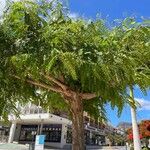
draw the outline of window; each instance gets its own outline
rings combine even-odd
[[[47,135],[46,136],[46,140],[44,141],[49,142],[61,142],[61,137],[62,125],[60,124],[52,124],[50,125],[44,125],[43,128],[43,134]]]
[[[48,142],[61,142],[61,137],[62,125],[60,124],[51,124],[47,125],[43,125],[43,127],[42,134],[46,135],[46,137],[45,141]],[[21,126],[20,141],[31,141],[35,140],[35,135],[32,135],[33,130],[34,131],[37,132],[38,128],[38,125],[23,125]]]
[[[19,137],[20,141],[31,141],[35,140],[35,135],[32,135],[32,131],[33,131],[37,132],[38,128],[38,125],[23,125],[21,126],[20,139]]]

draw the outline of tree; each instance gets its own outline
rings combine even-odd
[[[139,126],[140,130],[141,135],[142,133],[143,138],[150,138],[150,120],[143,120],[140,124],[140,128]]]
[[[150,129],[149,131],[150,124],[150,120],[143,120],[139,123],[138,128],[139,126],[140,139],[142,139],[142,141],[145,141],[147,148],[148,146],[148,141],[150,137]],[[128,138],[133,140],[133,133],[131,132],[133,132],[131,127],[129,130],[128,128]]]
[[[134,148],[134,149],[141,150],[141,144],[139,131],[137,123],[136,112],[136,107],[131,106],[131,116],[132,122],[133,134]],[[131,100],[134,104],[135,103],[134,98],[133,88],[131,86],[130,88],[130,92]]]
[[[149,144],[150,134],[150,120],[143,120],[140,124],[140,128],[139,126],[140,130],[140,134],[141,132],[143,139],[143,143],[144,141],[146,146],[148,149]]]
[[[146,89],[149,87],[150,83],[150,73],[149,75],[150,70],[149,59],[150,55],[149,50],[150,46],[149,45],[149,39],[150,33],[149,22],[145,21],[145,22],[146,23],[141,26],[138,25],[134,20],[130,19],[128,25],[126,25],[126,29],[128,33],[127,33],[125,37],[125,41],[131,40],[130,41],[127,46],[128,47],[127,50],[130,51],[129,54],[132,55],[131,58],[136,57],[135,62],[136,60],[135,65],[133,70],[132,70],[134,75],[135,75],[133,79],[129,80],[128,86],[129,85],[130,96],[129,101],[132,103],[131,108],[131,115],[132,121],[133,133],[134,149],[139,150],[141,149],[140,135],[139,134],[136,116],[136,103],[134,99],[134,95],[133,88],[135,85],[138,85],[143,92],[146,93]],[[131,31],[131,27],[132,25],[132,29]],[[138,31],[137,29],[138,26]],[[141,40],[142,38],[142,42]]]
[[[106,137],[109,139],[112,146],[116,145],[121,146],[125,145],[126,140],[127,141],[125,133],[123,134],[122,134],[115,132],[108,131],[106,134]]]
[[[126,87],[135,76],[133,69],[135,66],[137,60],[131,54],[139,45],[138,43],[133,43],[133,47],[132,52],[128,50],[129,41],[125,41],[128,31],[124,30],[124,26],[121,25],[110,30],[105,24],[103,20],[97,20],[93,22],[86,21],[82,19],[73,20],[68,17],[65,11],[60,3],[54,2],[46,3],[42,1],[38,3],[27,1],[17,2],[12,5],[4,16],[2,24],[0,26],[0,42],[2,46],[0,48],[1,64],[0,73],[1,71],[0,79],[1,83],[0,90],[2,102],[8,101],[14,104],[14,100],[22,103],[31,100],[41,99],[42,96],[41,104],[48,105],[59,102],[60,106],[66,107],[71,114],[72,122],[73,150],[84,150],[84,136],[83,113],[84,110],[94,113],[94,116],[98,116],[103,109],[103,105],[107,102],[111,102],[112,107],[117,106],[120,114],[124,104],[129,103]],[[139,28],[134,28],[135,31],[142,30]],[[144,40],[140,39],[141,43],[145,44]],[[7,103],[2,103],[1,106],[2,107]],[[142,47],[143,52],[145,47]],[[40,90],[40,93],[36,92]]]

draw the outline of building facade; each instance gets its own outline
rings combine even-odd
[[[9,127],[7,126],[1,125],[0,123],[0,143],[6,143],[8,141],[9,131]]]
[[[39,106],[36,106],[32,104],[28,105],[23,108],[20,108],[20,114],[18,117],[14,115],[13,114],[9,116],[9,121],[13,124],[11,124],[9,136],[8,141],[10,143],[14,141],[17,142],[21,143],[28,144],[35,141],[35,136],[39,134],[42,134],[46,136],[45,141],[45,145],[48,146],[62,148],[66,148],[70,146],[72,142],[72,136],[71,127],[72,123],[65,112],[61,112],[57,111],[53,112],[45,111]],[[104,130],[105,126],[99,122],[91,118],[88,114],[84,112],[84,116],[85,136],[85,140],[87,145],[105,145],[105,132]]]

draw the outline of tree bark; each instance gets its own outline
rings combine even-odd
[[[136,116],[136,108],[135,108],[131,106],[131,112],[132,126],[133,135],[134,149],[137,150],[141,150],[141,144],[139,132],[137,121]],[[130,91],[130,95],[132,99],[133,103],[135,103],[134,100],[133,88],[131,86]]]
[[[80,94],[75,93],[74,92],[73,97],[70,104],[71,105],[71,109],[70,109],[72,117],[72,150],[84,150],[85,148],[85,144],[84,129],[83,114],[83,107],[82,98],[78,95]]]

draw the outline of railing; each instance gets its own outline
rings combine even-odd
[[[21,114],[25,114],[23,115],[28,114],[38,114],[45,113],[47,112],[41,109],[25,109],[27,110],[23,110],[22,109]]]
[[[29,104],[23,107],[19,106],[18,107],[19,112],[20,110],[20,114],[26,115],[27,114],[37,114],[46,113],[46,111],[42,109],[42,107],[41,106],[37,106],[32,104]]]
[[[65,112],[56,111],[52,111],[46,110],[48,111],[43,110],[41,106],[37,106],[33,105],[35,106],[27,106],[23,108],[24,107],[20,108],[22,107],[19,108],[20,112],[20,114],[25,115],[33,114],[37,114],[50,113],[61,117],[69,119],[68,118],[68,114]]]

